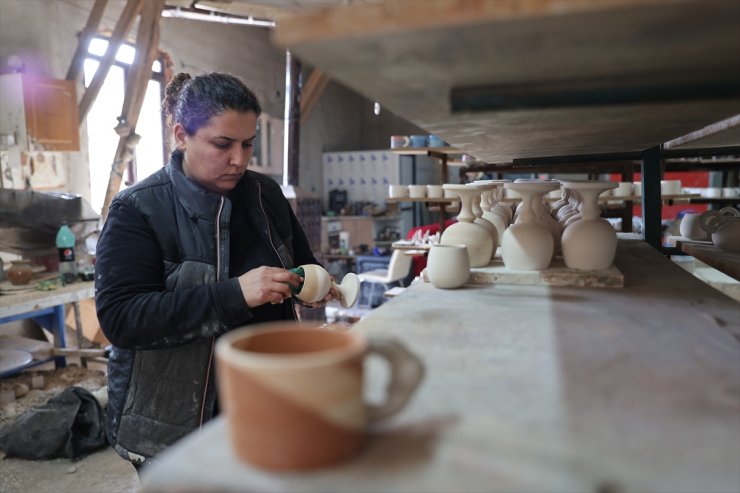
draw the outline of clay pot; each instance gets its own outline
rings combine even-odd
[[[14,261],[11,261],[11,266],[7,272],[7,276],[12,285],[24,285],[28,284],[33,276],[33,271],[29,261],[23,260],[18,260]]]
[[[452,289],[461,287],[467,282],[470,276],[470,262],[467,247],[464,245],[457,245],[437,244],[431,246],[428,257],[426,270],[429,280],[436,288],[447,289]]]

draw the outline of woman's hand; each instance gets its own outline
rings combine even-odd
[[[331,289],[323,299],[316,302],[310,303],[300,300],[301,304],[308,307],[313,308],[319,308],[323,306],[330,301],[334,299],[340,299],[340,293],[335,289],[333,285],[332,285]]]
[[[242,293],[246,302],[249,307],[256,307],[269,302],[274,304],[281,303],[286,299],[292,296],[291,286],[296,287],[300,285],[301,280],[300,276],[289,271],[281,268],[263,266],[246,272],[238,278]]]

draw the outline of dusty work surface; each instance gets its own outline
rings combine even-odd
[[[0,493],[103,493],[135,493],[141,488],[138,477],[131,463],[119,457],[110,447],[106,447],[78,461],[65,458],[31,461],[7,457],[0,460]],[[104,370],[97,368],[88,369],[72,366],[60,369],[40,370],[27,371],[12,377],[0,379],[0,390],[14,389],[21,385],[27,388],[27,393],[16,398],[12,406],[0,406],[0,427],[9,423],[24,412],[46,403],[51,398],[71,386],[83,387],[92,392],[96,392],[107,384]],[[33,376],[43,376],[43,388],[33,388],[32,382]]]
[[[641,240],[621,241],[615,263],[626,279],[623,289],[508,285],[470,285],[458,290],[438,290],[428,283],[414,284],[349,329],[373,335],[391,335],[399,338],[425,361],[426,375],[415,397],[399,415],[372,430],[366,449],[353,460],[339,466],[306,474],[270,474],[240,463],[231,452],[222,417],[164,453],[144,479],[144,492],[263,491],[317,492],[330,491],[417,492],[600,492],[740,492],[740,305],[684,271]],[[388,378],[382,368],[369,364],[367,370],[370,394],[376,396]]]

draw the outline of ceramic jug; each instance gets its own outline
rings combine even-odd
[[[679,229],[681,236],[682,236],[691,240],[706,241],[711,241],[710,234],[705,231],[701,226],[700,219],[703,213],[686,213],[682,218]]]
[[[731,207],[727,207],[718,211],[714,210],[705,212],[700,218],[700,225],[706,232],[710,234],[713,244],[720,249],[733,252],[740,252],[740,211]]]

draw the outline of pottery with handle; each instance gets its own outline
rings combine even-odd
[[[701,228],[709,234],[710,233],[713,244],[720,249],[733,252],[740,252],[740,211],[731,207],[726,207],[718,211],[714,210],[703,213],[699,220]]]

